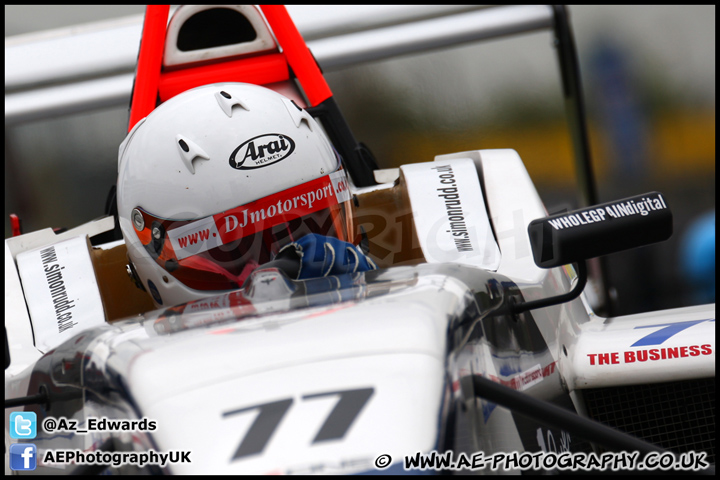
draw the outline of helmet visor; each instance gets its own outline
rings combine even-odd
[[[238,289],[254,268],[273,259],[281,248],[309,233],[331,236],[347,241],[353,241],[347,236],[352,230],[348,183],[344,171],[341,169],[335,172],[249,203],[204,218],[189,220],[171,220],[154,215],[138,206],[132,215],[134,231],[149,254],[167,272],[189,288],[206,291]]]

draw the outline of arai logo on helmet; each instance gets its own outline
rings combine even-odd
[[[264,167],[279,162],[288,156],[294,151],[295,143],[291,138],[285,135],[277,134],[264,134],[253,138],[243,143],[234,150],[229,159],[230,166],[236,169],[244,170]]]

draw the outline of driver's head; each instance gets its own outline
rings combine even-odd
[[[136,125],[121,144],[119,151],[118,206],[120,224],[131,264],[138,278],[158,306],[169,306],[238,288],[253,268],[270,260],[282,246],[308,233],[317,233],[347,240],[351,231],[346,177],[336,154],[320,126],[309,114],[287,98],[267,88],[243,83],[222,83],[195,88],[169,99]]]

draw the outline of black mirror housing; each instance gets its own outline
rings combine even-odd
[[[601,256],[666,240],[672,235],[672,214],[663,195],[657,191],[643,194],[534,220],[527,227],[535,263],[542,268],[550,268]]]

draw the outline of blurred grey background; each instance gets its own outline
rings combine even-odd
[[[601,202],[656,190],[664,193],[674,213],[675,232],[671,241],[607,257],[611,283],[616,289],[622,314],[688,305],[699,302],[681,267],[681,244],[690,224],[715,206],[715,6],[633,5],[606,6],[570,5],[569,9],[579,57],[587,105],[593,158]],[[365,64],[326,74],[328,82],[356,137],[370,147],[382,168],[432,160],[434,155],[482,148],[514,148],[520,153],[549,211],[578,207],[575,174],[561,93],[559,70],[550,32],[545,31]],[[25,232],[50,227],[72,227],[102,215],[108,191],[115,181],[117,148],[127,131],[128,110],[126,106],[12,125],[5,127],[5,237],[11,236],[8,214],[19,214]],[[144,13],[144,6],[5,5],[6,46],[36,32]],[[290,10],[300,29],[330,11],[352,14],[349,6],[293,6]]]

